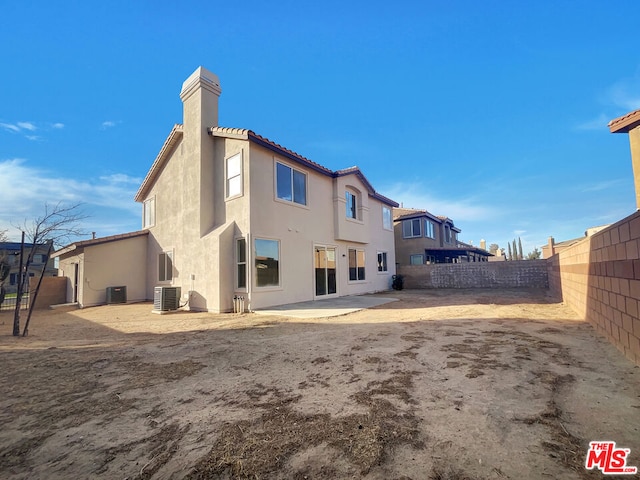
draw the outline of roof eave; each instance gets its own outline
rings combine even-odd
[[[609,122],[608,126],[611,133],[627,133],[631,130],[639,126],[640,126],[640,109],[628,113]]]
[[[171,153],[182,138],[183,132],[183,126],[179,124],[175,124],[164,143],[145,178],[139,188],[133,200],[137,202],[142,202],[151,187],[156,180],[157,176],[168,159]]]

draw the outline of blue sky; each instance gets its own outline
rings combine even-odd
[[[181,84],[200,64],[219,75],[222,88],[219,122],[222,126],[248,128],[333,170],[358,165],[378,191],[405,205],[451,217],[462,232],[460,239],[478,244],[481,238],[501,246],[520,235],[525,253],[545,243],[549,234],[560,240],[581,236],[586,228],[616,221],[636,210],[628,136],[608,133],[607,121],[640,107],[640,55],[637,30],[640,1],[623,0],[616,2],[479,2],[475,1],[367,2],[152,2],[4,2],[0,24],[0,226],[0,230],[41,213],[45,203],[85,201],[86,229],[102,236],[140,229],[142,208],[132,198],[174,123],[182,122]]]

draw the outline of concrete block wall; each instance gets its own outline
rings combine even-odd
[[[51,305],[66,303],[66,293],[67,281],[66,277],[43,277],[34,308],[37,309],[46,309]],[[33,276],[30,280],[30,292],[34,292],[38,282],[38,278]]]
[[[398,267],[398,274],[403,275],[405,288],[415,289],[432,288],[548,288],[548,269],[547,262],[543,260],[532,260],[530,261],[495,262],[460,263],[450,264],[412,265]]]
[[[640,210],[626,218],[549,258],[549,284],[552,291],[586,320],[590,322],[600,334],[604,336],[631,360],[640,366]]]

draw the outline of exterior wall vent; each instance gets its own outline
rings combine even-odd
[[[158,286],[154,288],[154,311],[164,312],[165,311],[177,310],[179,306],[179,302],[181,294],[181,287]]]
[[[127,299],[126,286],[115,286],[111,287],[106,287],[106,304],[113,304],[126,303]]]

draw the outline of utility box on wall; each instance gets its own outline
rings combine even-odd
[[[106,292],[106,300],[107,304],[111,304],[126,303],[127,299],[126,286],[118,286],[116,287],[107,287]]]

